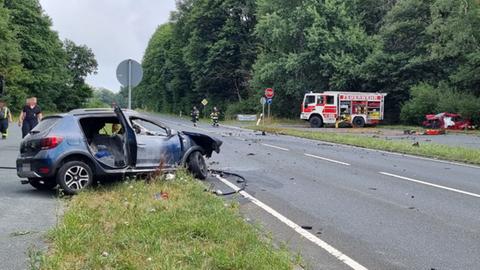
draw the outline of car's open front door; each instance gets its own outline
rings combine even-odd
[[[134,131],[126,117],[122,111],[120,107],[116,106],[114,110],[124,130],[123,139],[124,148],[125,155],[126,153],[127,166],[135,167],[137,160],[137,147],[136,136]]]

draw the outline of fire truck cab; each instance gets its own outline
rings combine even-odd
[[[380,93],[358,92],[345,92],[327,91],[329,92],[317,93],[310,92],[306,94],[303,101],[301,114],[300,118],[310,122],[311,127],[316,128],[322,127],[325,124],[337,124],[342,123],[356,127],[363,127],[366,125],[377,125],[384,117],[384,108],[385,96],[388,94]]]

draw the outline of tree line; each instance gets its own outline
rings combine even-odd
[[[425,114],[445,111],[458,112],[478,120],[480,109],[480,5],[479,0],[235,0],[179,0],[169,22],[158,27],[146,49],[143,61],[144,80],[134,91],[135,106],[158,111],[176,113],[185,112],[205,98],[209,101],[209,106],[218,106],[228,114],[258,112],[263,89],[271,86],[276,92],[272,110],[279,117],[298,117],[303,95],[310,91],[363,91],[388,93],[386,112],[390,122],[418,123]]]
[[[84,106],[93,93],[91,87],[86,84],[85,80],[88,75],[96,72],[98,64],[91,49],[84,45],[78,45],[70,40],[61,41],[57,33],[53,31],[51,19],[45,14],[38,0],[0,0],[0,76],[4,81],[4,87],[1,99],[6,99],[12,111],[18,111],[24,104],[27,97],[36,96],[43,109],[47,111],[65,111]]]

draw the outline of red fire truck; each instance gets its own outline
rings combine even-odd
[[[363,127],[366,125],[376,125],[384,118],[384,105],[386,94],[382,93],[354,92],[339,92],[330,91],[321,93],[306,93],[302,105],[301,119],[305,120],[310,122],[311,127],[316,128],[321,127],[325,124],[337,124],[342,123],[356,127]]]

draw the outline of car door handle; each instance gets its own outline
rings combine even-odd
[[[142,148],[146,146],[146,144],[140,143],[137,144],[138,147],[142,147]]]

